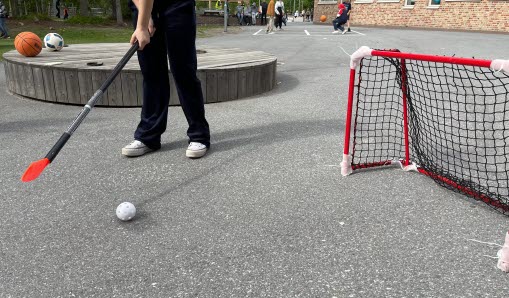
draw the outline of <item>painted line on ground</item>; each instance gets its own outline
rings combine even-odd
[[[252,35],[256,35],[262,31],[264,29],[261,29],[259,30],[255,33]]]
[[[311,34],[307,31],[309,30],[304,30],[305,33],[307,33],[305,34],[309,36]]]
[[[361,35],[365,36],[366,34],[361,33],[357,31],[351,30],[351,32],[354,32]]]

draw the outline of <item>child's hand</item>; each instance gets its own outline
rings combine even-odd
[[[146,45],[150,43],[150,34],[148,29],[142,30],[144,29],[137,28],[134,32],[129,43],[134,44],[137,40],[139,44],[139,50],[143,50]]]

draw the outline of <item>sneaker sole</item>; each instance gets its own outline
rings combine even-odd
[[[186,157],[194,159],[203,157],[206,153],[207,152],[207,148],[200,150],[186,150]]]
[[[129,157],[138,157],[150,152],[154,151],[153,150],[149,148],[133,149],[126,148],[122,148],[122,155]]]

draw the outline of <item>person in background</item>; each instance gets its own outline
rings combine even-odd
[[[274,30],[274,25],[275,9],[275,5],[274,0],[270,0],[270,1],[267,7],[267,14],[269,18],[269,22],[267,26],[266,33],[273,32]]]
[[[347,10],[347,29],[348,27],[347,31],[350,32],[351,32],[350,25],[350,17],[352,8],[351,4],[351,0],[345,0],[345,2],[344,4]]]
[[[239,25],[241,25],[243,24],[244,16],[244,7],[242,2],[240,0],[236,8],[237,12],[236,14],[239,22]]]
[[[266,1],[264,0],[263,1],[261,5],[262,8],[261,13],[261,25],[267,25],[267,11],[268,5]]]
[[[339,8],[336,19],[334,19],[332,23],[333,23],[334,31],[331,33],[335,34],[339,33],[339,29],[343,35],[346,31],[343,26],[347,21],[347,12],[344,4],[340,3],[338,8]]]
[[[284,13],[284,4],[282,0],[277,0],[275,4],[275,12],[277,20],[276,23],[276,30],[279,26],[279,30],[283,30],[282,28]]]
[[[8,18],[8,14],[7,10],[2,1],[0,1],[0,33],[2,38],[9,39],[10,37],[8,33],[7,27],[6,24],[6,19]]]
[[[259,9],[255,1],[254,0],[251,6],[251,21],[252,25],[256,25],[257,23],[256,18],[258,13],[258,9]]]
[[[64,20],[67,20],[69,16],[68,10],[67,7],[64,7]]]
[[[60,0],[57,0],[55,3],[55,7],[57,11],[56,16],[58,18],[60,18]]]
[[[244,23],[247,25],[252,25],[251,12],[251,6],[248,4],[247,4],[244,9]]]

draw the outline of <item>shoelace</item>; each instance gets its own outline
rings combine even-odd
[[[136,146],[143,145],[143,143],[137,140],[135,140],[129,145],[132,146]]]
[[[205,147],[206,146],[202,144],[197,142],[190,142],[189,147],[190,148],[197,149],[201,149]]]

